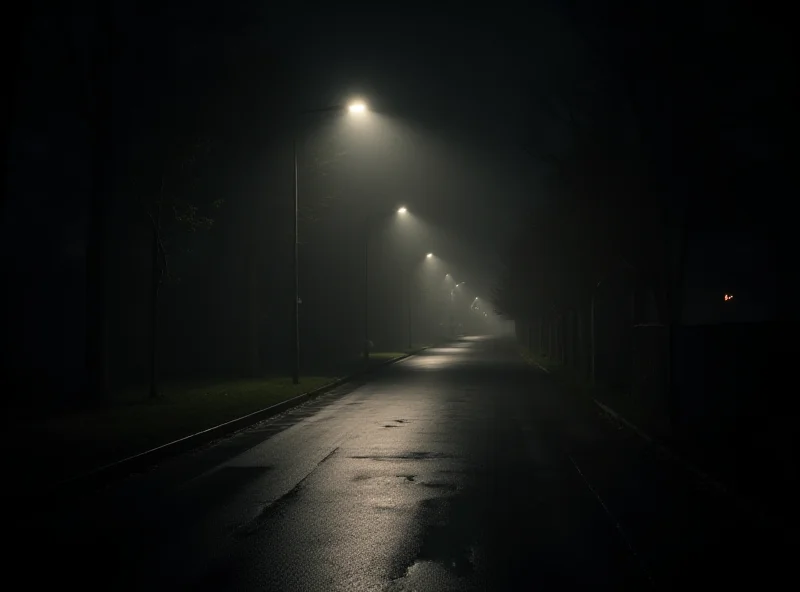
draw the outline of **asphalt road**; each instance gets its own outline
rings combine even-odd
[[[30,504],[5,505],[12,529],[6,529],[5,580],[23,576],[28,586],[115,590],[445,591],[464,590],[666,589],[756,581],[760,588],[792,586],[784,568],[792,562],[785,532],[759,524],[734,500],[659,453],[640,438],[601,415],[592,403],[561,392],[551,377],[522,362],[511,343],[493,339],[468,338],[409,358],[370,377],[367,382],[345,387],[223,441],[169,461],[144,474],[133,476],[81,501],[55,497]]]

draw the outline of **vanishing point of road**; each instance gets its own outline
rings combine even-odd
[[[551,376],[523,362],[511,341],[475,337],[429,349],[224,440],[170,460],[144,474],[131,476],[79,502],[54,499],[14,517],[21,529],[6,543],[14,547],[6,574],[24,569],[26,582],[70,588],[114,590],[421,591],[484,590],[672,589],[702,584],[720,586],[729,582],[779,583],[781,536],[752,519],[739,503],[605,415],[590,401],[561,390]]]

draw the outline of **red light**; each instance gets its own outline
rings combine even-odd
[[[724,298],[725,301],[729,301],[733,299],[733,295],[727,294],[726,295],[725,293]]]

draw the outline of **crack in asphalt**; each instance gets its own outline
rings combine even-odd
[[[265,504],[258,515],[250,521],[241,525],[234,533],[234,537],[239,538],[246,538],[256,534],[267,520],[284,504],[297,496],[302,489],[306,481],[318,468],[332,457],[339,449],[338,445],[323,458],[293,487],[288,491],[277,498]]]
[[[445,453],[423,452],[409,452],[409,453],[397,455],[358,455],[349,457],[352,459],[360,459],[381,461],[386,460],[421,460],[446,459],[457,458],[453,455]]]

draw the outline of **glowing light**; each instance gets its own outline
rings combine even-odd
[[[366,111],[366,105],[362,102],[357,102],[352,104],[348,106],[348,111],[353,114],[362,113]]]
[[[733,300],[734,296],[731,294],[725,294],[724,297],[724,301],[728,301]]]
[[[399,214],[403,214],[407,213],[407,209],[405,206],[401,206],[397,211]]]
[[[426,258],[431,258],[433,257],[433,253],[428,253],[426,256]]]

